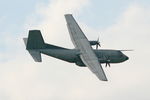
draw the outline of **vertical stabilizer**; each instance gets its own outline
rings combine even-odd
[[[29,33],[26,47],[27,50],[39,49],[43,49],[45,46],[45,44],[42,36],[40,30],[30,30]]]
[[[29,33],[28,38],[23,38],[24,42],[26,46],[26,48],[29,52],[30,54],[33,58],[35,62],[41,62],[42,61],[41,56],[41,54],[40,49],[44,49],[45,48],[45,44],[42,36],[40,30],[30,30]]]

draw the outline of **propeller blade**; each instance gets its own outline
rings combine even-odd
[[[106,66],[107,68],[107,64],[110,68],[111,67],[110,64],[111,63],[106,62],[105,68]]]
[[[107,62],[105,66],[106,68],[107,66]]]
[[[96,43],[96,49],[98,49],[98,45]]]
[[[100,43],[97,44],[101,47]]]
[[[110,67],[111,67],[109,62],[108,65]]]
[[[99,42],[99,38],[98,36],[97,42]]]
[[[121,51],[135,51],[131,49],[132,50],[128,49],[130,50],[118,50]]]
[[[99,36],[97,40],[96,43],[97,41],[96,45],[96,49],[98,49],[98,46],[101,47],[99,40]]]
[[[110,68],[111,67],[110,65],[110,61],[109,57],[111,56],[105,56],[106,58],[106,63],[105,67],[107,67],[107,64]]]

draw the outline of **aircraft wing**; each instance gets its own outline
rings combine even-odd
[[[85,65],[101,80],[103,81],[107,81],[106,75],[105,74],[100,63],[99,63],[98,59],[93,50],[88,40],[84,34],[75,20],[71,14],[66,14],[65,16],[67,24],[68,29],[70,34],[70,36],[74,45],[76,49],[80,50],[81,54],[80,56]]]

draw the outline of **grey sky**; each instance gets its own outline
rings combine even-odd
[[[57,100],[94,100],[101,100],[99,99],[108,100],[149,100],[150,86],[149,87],[150,81],[149,77],[150,75],[149,59],[150,51],[149,41],[150,33],[150,6],[149,8],[150,1],[146,0],[114,0],[114,3],[110,0],[103,1],[101,0],[45,0],[44,1],[38,0],[32,0],[20,1],[16,0],[12,2],[6,0],[1,2],[0,27],[1,25],[0,32],[1,36],[0,43],[0,100],[51,100],[49,99]],[[134,52],[125,52],[130,58],[128,61],[120,64],[115,64],[110,68],[104,68],[109,81],[105,82],[100,81],[86,68],[80,68],[74,64],[70,64],[44,55],[42,55],[43,61],[42,63],[35,63],[26,50],[22,38],[28,35],[28,29],[40,29],[46,42],[70,48],[73,48],[66,25],[64,17],[64,13],[72,13],[89,39],[96,39],[99,35],[102,47],[103,48],[126,49],[134,49]]]

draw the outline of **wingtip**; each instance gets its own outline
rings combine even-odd
[[[100,81],[108,82],[107,81],[109,80],[105,79],[100,79]]]
[[[108,82],[107,78],[106,80],[104,80],[102,81]]]
[[[63,16],[72,16],[72,14],[66,14]]]

